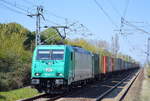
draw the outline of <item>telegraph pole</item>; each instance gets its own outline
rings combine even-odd
[[[41,29],[40,22],[40,17],[42,17],[45,21],[43,14],[43,7],[41,6],[37,6],[37,10],[36,14],[32,14],[28,15],[27,16],[31,17],[36,16],[36,31],[35,44],[36,46],[41,44],[40,33],[40,27]]]
[[[119,47],[119,39],[118,34],[115,34],[114,38],[113,36],[112,39],[112,52],[115,58],[116,58],[118,53]]]
[[[120,31],[119,29],[121,36],[123,33],[122,29],[124,26],[124,19],[125,18],[121,17],[121,22]]]
[[[114,52],[115,54],[114,50],[115,52],[114,43],[114,38],[113,35],[111,40],[113,41],[111,43],[112,55],[114,58]]]
[[[118,53],[119,47],[119,38],[117,33],[115,36],[115,56],[116,58]]]

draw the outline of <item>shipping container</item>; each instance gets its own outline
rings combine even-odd
[[[111,57],[107,56],[107,73],[110,73],[112,71],[111,66]]]
[[[113,72],[115,68],[115,63],[114,58],[111,57],[111,72]]]
[[[104,75],[105,74],[107,73],[108,63],[108,57],[106,56],[102,56],[102,63],[101,61],[102,65],[101,71]]]
[[[94,76],[98,78],[100,76],[100,72],[99,68],[100,70],[99,65],[99,54],[93,54],[93,64],[94,72]]]
[[[117,57],[115,63],[116,67],[115,65],[115,71],[120,71],[121,69],[121,60],[118,58]]]
[[[103,55],[99,55],[99,69],[100,75],[103,71]]]

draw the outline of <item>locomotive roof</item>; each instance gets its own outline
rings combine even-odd
[[[75,52],[86,54],[91,54],[91,52],[86,50],[83,48],[77,46],[65,45],[40,45],[35,48],[40,49],[49,49],[51,46],[51,48],[54,47],[52,48],[62,49],[63,48],[64,50],[65,46],[68,47],[72,48]]]
[[[82,48],[78,47],[76,47],[72,46],[73,50],[76,52],[87,54],[91,54],[92,53]]]

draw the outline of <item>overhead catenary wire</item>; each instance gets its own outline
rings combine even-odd
[[[0,2],[3,4],[1,5],[8,9],[12,11],[20,14],[27,15],[29,12],[25,9],[21,7],[23,6],[19,7],[21,6],[14,4],[16,3],[12,3],[6,0],[1,0]],[[61,25],[57,23],[48,19],[46,19],[45,22],[49,22],[55,25]],[[66,18],[60,16],[53,13],[52,14],[52,15],[58,18],[66,20]],[[74,22],[73,24],[69,25],[70,26],[74,26]],[[32,18],[32,17],[31,16],[31,18]]]
[[[123,22],[125,18],[128,8],[130,1],[131,0],[127,0],[123,14],[121,14],[118,10],[113,4],[111,1],[112,0],[107,0],[107,1],[112,7],[118,16],[121,17],[121,21],[120,30],[120,34],[123,34],[122,29],[124,26],[124,22]]]
[[[132,42],[128,39],[127,38],[125,40],[124,38],[122,39],[127,41],[126,42],[129,44],[127,45],[131,47],[129,49],[133,54],[133,52],[138,51],[143,53],[146,52],[142,50],[144,49],[140,49],[142,48],[136,45],[131,44],[134,42]],[[137,49],[138,49],[138,50],[137,51]]]
[[[137,30],[147,34],[150,34],[150,32],[145,31],[145,30],[140,28],[135,25],[132,24],[124,19],[124,24],[125,24],[136,29]]]
[[[49,11],[45,10],[48,15],[55,17],[59,19],[66,20],[67,18],[61,16],[56,14],[51,11]]]
[[[47,19],[45,19],[45,23],[46,21],[55,25],[61,25],[51,20]]]
[[[122,29],[124,26],[124,19],[125,19],[128,8],[130,0],[127,0],[127,2],[122,16],[121,17],[121,23],[120,30],[120,34],[122,34]]]
[[[127,2],[124,12],[123,17],[118,10],[116,8],[111,1],[112,0],[107,0],[114,10],[119,17],[122,17],[123,21],[122,20],[122,24],[124,24],[124,18],[127,12],[127,9],[129,4],[129,0]],[[147,32],[141,29],[140,30],[137,26],[131,25],[128,21],[128,26],[136,28],[136,31],[138,29],[140,31],[144,31],[144,33],[148,33]],[[132,49],[135,50],[135,47],[132,46]],[[122,32],[122,28],[120,28],[121,30]],[[123,27],[122,25],[121,27]],[[127,25],[127,22],[126,23]]]
[[[70,27],[76,26],[78,22],[79,21],[74,22],[70,24],[68,24],[68,18],[64,17],[61,16],[54,13],[50,11],[45,10],[46,12],[46,13],[59,19],[65,20],[66,24],[66,25],[70,30],[71,28]],[[61,25],[57,23],[48,19],[45,20],[55,25],[59,26]],[[82,26],[82,27],[86,27],[84,26]],[[82,25],[84,24],[79,24]],[[88,29],[87,27],[86,30]],[[81,29],[81,25],[80,27]]]
[[[1,5],[0,6],[2,6],[8,9],[9,10],[19,14],[26,15],[26,13],[24,12],[19,11],[8,6],[4,4],[0,3]]]
[[[28,0],[21,0],[28,4],[31,4],[29,5],[35,6],[36,4],[35,5],[32,1],[31,3],[31,0],[30,1]]]
[[[106,12],[102,6],[99,2],[96,1],[98,0],[94,0],[95,4],[99,7],[104,14],[112,24],[113,25],[116,27],[118,27],[114,22],[107,12]]]
[[[12,3],[12,5],[21,7],[22,8],[26,8],[28,12],[29,9],[31,9],[31,6],[27,5],[26,5],[23,3],[21,2],[20,4],[17,0],[13,0],[15,1]],[[6,1],[7,0],[5,0],[5,1]],[[23,0],[21,0],[21,1],[22,1]],[[32,5],[32,7],[33,7],[33,6]]]
[[[117,8],[115,7],[111,0],[106,0],[114,10],[119,17],[121,16],[121,14]]]
[[[124,19],[125,19],[128,8],[130,0],[127,0],[127,2],[122,16],[121,17],[121,21],[120,32],[122,35],[122,28],[124,27],[123,23],[124,25]]]
[[[2,0],[0,1],[8,5],[18,9],[24,12],[28,12],[28,11],[20,7],[15,4],[13,4],[5,0]]]
[[[127,2],[123,13],[122,17],[125,18],[128,8],[130,1],[131,0],[127,0]]]
[[[54,35],[53,35],[42,42],[40,43],[43,44],[48,41],[51,40],[53,39],[51,38],[55,38],[59,36],[56,34]],[[42,34],[47,34],[45,32]]]
[[[125,24],[127,26],[134,28],[134,29],[143,33],[150,34],[150,32],[146,31],[144,31],[146,30],[138,27],[140,26],[135,25],[130,22],[125,20],[127,12],[129,6],[130,0],[127,0],[125,8],[123,14],[120,14],[116,8],[111,1],[112,0],[106,0],[110,2],[109,3],[112,7],[119,17],[121,17],[122,22],[121,20],[120,32],[122,33],[122,28],[124,25]],[[133,45],[130,47],[133,48],[129,51],[133,51],[132,52],[136,50],[138,48],[133,46]],[[133,42],[127,42],[131,45],[132,43]],[[140,22],[135,22],[138,23]]]

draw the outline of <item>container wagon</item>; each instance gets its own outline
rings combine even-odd
[[[101,65],[99,64],[100,58],[99,54],[94,54],[93,52],[93,63],[94,73],[94,77],[96,80],[100,80],[101,76],[100,74],[102,72],[100,71]]]

